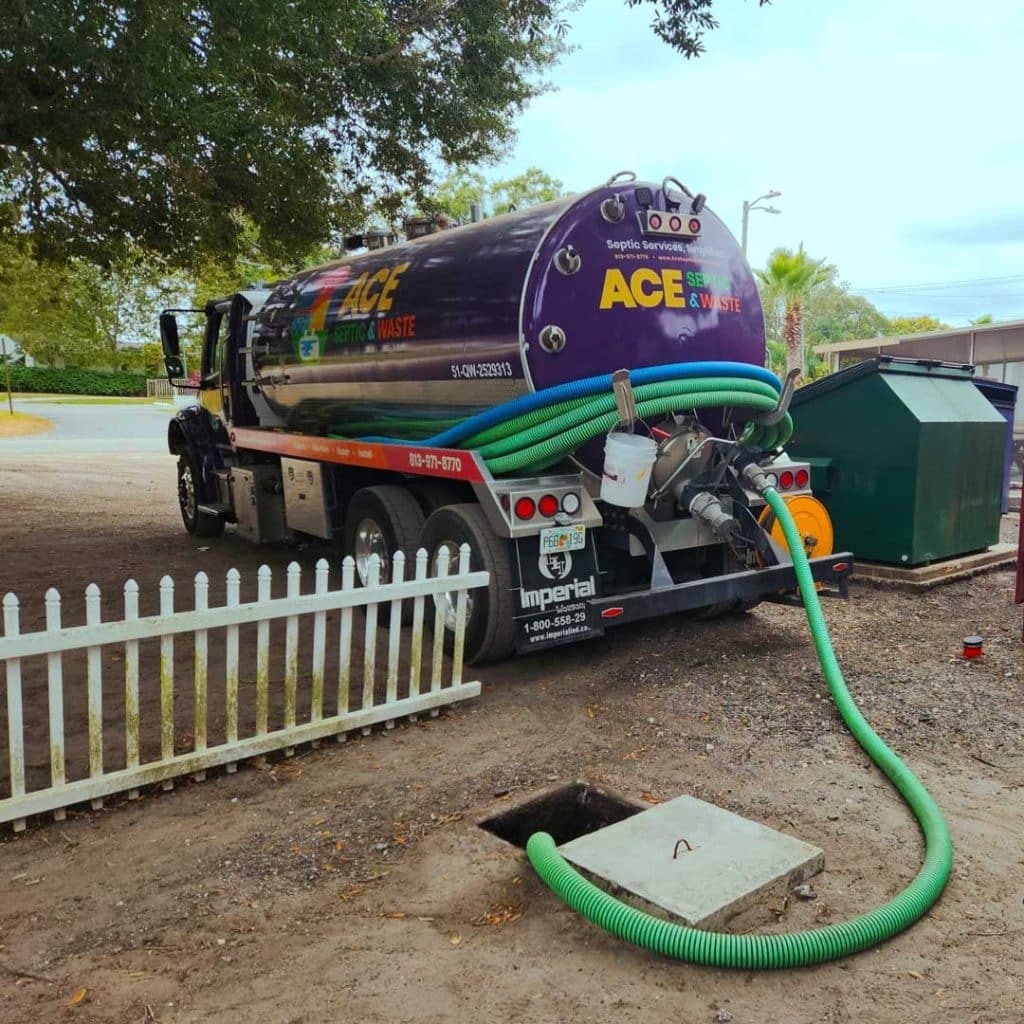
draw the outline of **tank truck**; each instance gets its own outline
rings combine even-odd
[[[760,494],[765,478],[779,489],[797,518],[814,577],[824,589],[842,592],[853,563],[849,553],[833,553],[829,516],[811,493],[811,467],[786,456],[791,388],[765,369],[765,322],[754,278],[734,238],[704,202],[674,178],[645,183],[626,171],[591,191],[443,231],[376,246],[275,283],[210,300],[203,310],[165,310],[159,321],[168,377],[183,382],[177,314],[200,313],[206,324],[196,404],[178,412],[168,426],[168,448],[178,461],[178,496],[184,526],[195,537],[215,537],[230,523],[255,543],[321,537],[351,555],[364,585],[375,555],[387,580],[392,553],[426,548],[434,571],[468,542],[474,569],[490,572],[490,584],[469,595],[464,653],[474,663],[600,635],[609,627],[676,612],[711,617],[791,596],[797,584],[784,538]],[[454,602],[439,597],[448,627],[454,629]]]

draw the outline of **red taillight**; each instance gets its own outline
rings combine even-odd
[[[834,572],[839,573],[844,573],[849,569],[849,564],[845,562],[842,562],[833,564],[832,568]]]
[[[690,233],[697,234],[701,231],[701,223],[699,219],[695,218],[691,218],[688,225]]]
[[[671,216],[669,222],[669,226],[672,231],[678,231],[681,229],[682,223],[681,219],[677,216]]]
[[[795,475],[795,481],[798,488],[807,488],[809,481],[809,475],[808,471],[804,469],[799,469]]]
[[[790,471],[787,470],[780,473],[779,478],[779,485],[781,489],[792,489],[794,482],[794,474]]]
[[[510,498],[508,494],[504,493],[500,495],[500,504],[504,511],[508,512],[511,505]]]
[[[558,500],[552,495],[545,495],[539,500],[538,507],[541,515],[547,518],[552,518],[557,512],[559,508]]]
[[[521,497],[516,502],[514,509],[516,517],[521,520],[529,520],[534,516],[536,509],[535,501],[528,497]]]
[[[661,228],[662,224],[662,218],[657,214],[652,213],[649,217],[648,225],[653,230],[657,230]]]

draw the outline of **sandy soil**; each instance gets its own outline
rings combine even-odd
[[[947,813],[957,849],[953,880],[939,905],[911,931],[875,950],[837,964],[781,973],[728,972],[669,963],[607,937],[566,909],[539,884],[519,850],[478,829],[477,821],[541,787],[581,778],[649,801],[691,793],[813,842],[826,850],[826,871],[814,881],[816,901],[775,898],[733,923],[739,929],[795,929],[851,916],[892,896],[915,872],[922,850],[912,818],[835,719],[799,610],[766,605],[743,617],[704,625],[670,618],[614,632],[605,639],[480,670],[484,697],[435,719],[189,783],[53,821],[36,820],[23,835],[0,834],[0,1021],[170,1022],[245,1021],[249,1024],[355,1019],[372,1022],[495,1021],[713,1021],[721,1008],[738,1024],[837,1022],[1019,1022],[1024,1016],[1024,652],[1010,573],[1002,571],[915,596],[863,586],[825,608],[851,685],[868,718],[922,776]],[[58,584],[74,621],[85,585],[100,583],[111,614],[128,575],[141,582],[144,610],[165,571],[182,581],[201,567],[218,585],[232,564],[249,576],[265,560],[279,573],[293,557],[309,567],[322,550],[255,549],[231,534],[209,545],[186,538],[177,519],[171,458],[151,455],[5,457],[0,449],[0,588],[21,594],[26,630],[42,624],[42,591]],[[974,631],[985,636],[985,658],[971,665],[958,660],[959,638]]]

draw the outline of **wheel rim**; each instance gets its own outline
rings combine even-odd
[[[358,523],[353,544],[353,551],[358,576],[363,586],[368,585],[370,570],[370,560],[375,555],[380,559],[380,580],[386,582],[388,578],[389,556],[385,535],[379,524],[374,519],[364,518]]]
[[[440,542],[434,551],[431,563],[432,575],[438,577],[442,566],[447,566],[447,576],[453,576],[458,573],[459,553],[459,544],[451,539]],[[435,607],[441,608],[444,614],[444,628],[455,632],[457,605],[459,590],[438,592],[434,597]],[[467,624],[471,616],[473,604],[473,593],[466,591],[466,618]]]
[[[196,518],[196,502],[195,487],[191,467],[187,466],[182,469],[179,479],[179,500],[182,511],[186,519],[191,522]]]

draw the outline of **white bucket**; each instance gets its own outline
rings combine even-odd
[[[648,437],[620,432],[612,432],[606,437],[605,456],[600,493],[600,497],[611,504],[626,508],[638,508],[645,503],[653,466],[657,456],[657,443]]]

